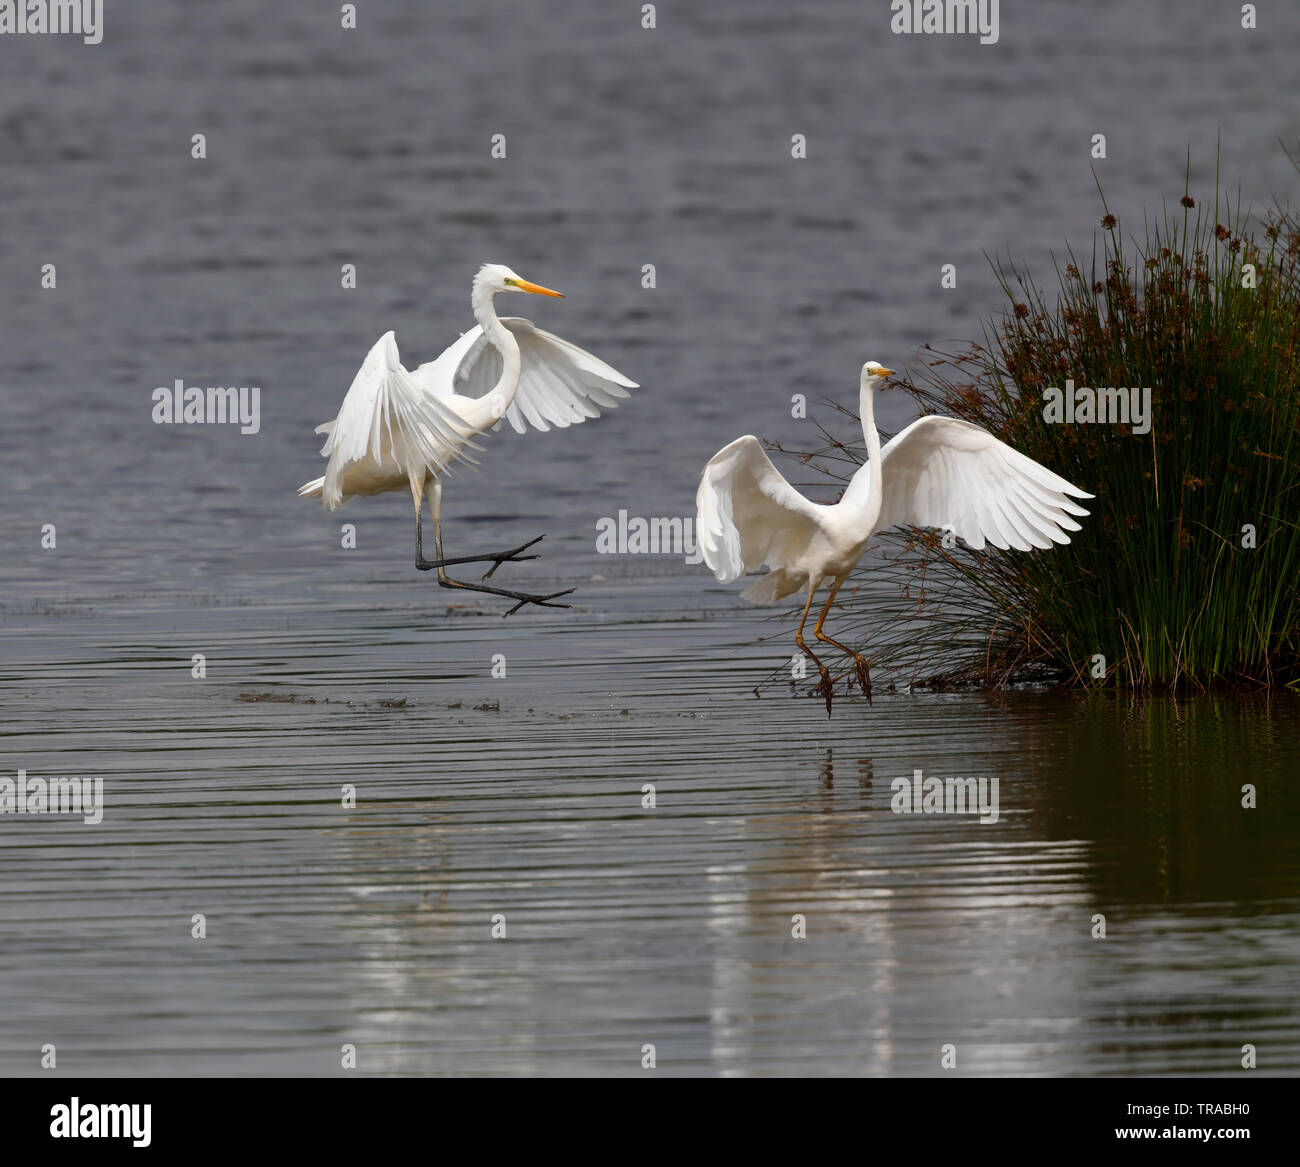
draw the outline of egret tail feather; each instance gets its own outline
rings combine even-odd
[[[743,598],[755,604],[766,605],[772,604],[801,589],[806,581],[795,574],[783,569],[778,569],[761,576],[741,593]]]

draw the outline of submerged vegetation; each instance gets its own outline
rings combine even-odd
[[[969,420],[1096,496],[1071,545],[1029,554],[972,549],[935,531],[895,530],[881,536],[884,555],[896,570],[882,613],[878,564],[866,559],[853,583],[863,585],[862,598],[842,601],[843,614],[877,664],[908,669],[913,681],[1002,685],[1028,679],[1146,688],[1300,684],[1300,441],[1300,220],[1281,210],[1254,224],[1237,209],[1202,206],[1187,193],[1131,243],[1108,207],[1087,263],[1069,253],[1050,301],[1022,270],[998,269],[1009,305],[980,342],[957,354],[930,350],[927,367],[898,383],[923,409]],[[1087,411],[1106,388],[1151,389],[1151,415],[1098,424]],[[862,450],[836,442],[805,457],[829,456],[851,476]],[[1073,387],[1081,412],[1066,423],[1052,406]]]

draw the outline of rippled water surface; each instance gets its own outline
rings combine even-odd
[[[1122,217],[1180,195],[1189,144],[1195,192],[1213,198],[1214,143],[1251,204],[1295,189],[1278,142],[1300,122],[1294,64],[1300,9],[1269,9],[1272,32],[1250,36],[1212,3],[1003,5],[1000,43],[888,35],[884,4],[660,4],[660,29],[641,30],[634,5],[397,2],[367,7],[354,34],[313,3],[137,3],[109,8],[102,47],[38,38],[0,40],[0,203],[13,230],[0,234],[0,455],[7,495],[0,521],[0,774],[103,776],[105,820],[0,818],[0,1073],[35,1074],[46,1042],[66,1074],[335,1074],[349,1042],[364,1074],[638,1074],[649,1043],[661,1074],[933,1074],[948,1042],[965,1074],[1236,1074],[1245,1042],[1270,1073],[1299,1072],[1300,716],[1295,699],[879,693],[824,706],[764,680],[789,654],[788,630],[679,557],[597,555],[595,525],[605,515],[689,515],[699,465],[741,431],[808,445],[790,395],[851,397],[863,358],[907,363],[920,344],[974,336],[999,297],[984,254],[1016,253],[1045,274],[1066,237],[1085,246],[1100,212],[1091,167]],[[482,260],[504,262],[569,296],[509,307],[601,354],[644,386],[624,409],[574,431],[489,440],[480,472],[459,472],[445,488],[448,554],[511,546],[545,531],[542,560],[498,573],[528,587],[580,586],[574,609],[501,618],[498,603],[441,591],[411,567],[410,501],[394,494],[327,516],[292,493],[320,467],[314,425],[333,414],[366,348],[391,326],[411,359],[427,360],[469,323],[468,278]],[[262,386],[262,432],[152,425],[150,392],[175,380]],[[891,783],[915,772],[999,779],[999,821],[891,813]],[[939,265],[958,264],[958,290],[938,288]],[[194,132],[209,135],[208,161],[188,158]],[[57,292],[36,286],[44,263],[58,266]],[[507,134],[508,160],[488,159],[492,134]],[[358,264],[358,289],[339,288],[341,264]],[[808,135],[808,159],[789,158],[791,134]],[[1108,134],[1108,160],[1088,157],[1095,132]],[[340,547],[340,523],[357,524],[357,549]],[[884,400],[883,424],[901,424],[904,405]]]

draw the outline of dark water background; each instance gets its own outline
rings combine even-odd
[[[642,30],[638,5],[590,3],[368,3],[357,33],[338,29],[337,4],[141,1],[108,7],[105,43],[0,37],[0,468],[0,774],[103,775],[109,799],[103,824],[0,817],[0,1073],[34,1074],[47,1041],[68,1074],[336,1073],[347,1041],[365,1073],[636,1074],[647,1042],[662,1073],[936,1074],[941,1044],[958,1045],[958,1074],[1235,1074],[1246,1042],[1269,1073],[1299,1071],[1300,723],[1294,698],[892,694],[822,706],[754,685],[789,654],[785,631],[679,558],[597,555],[594,525],[604,515],[689,515],[699,466],[742,431],[807,446],[811,424],[790,418],[792,392],[851,400],[863,359],[907,365],[920,344],[974,338],[1000,296],[984,254],[1024,258],[1045,280],[1066,239],[1087,250],[1100,213],[1089,138],[1108,135],[1098,177],[1127,230],[1180,195],[1189,148],[1193,194],[1213,199],[1216,139],[1226,186],[1261,209],[1298,186],[1278,140],[1296,142],[1300,8],[1262,5],[1258,32],[1239,29],[1239,6],[1202,2],[1001,5],[1001,39],[890,36],[884,2],[659,4],[659,29]],[[467,281],[484,260],[567,292],[566,301],[502,302],[608,359],[644,386],[624,409],[577,430],[492,438],[480,473],[459,473],[446,487],[449,554],[508,546],[546,531],[540,563],[503,569],[507,585],[582,586],[577,609],[499,619],[500,605],[443,593],[411,568],[410,502],[395,494],[327,516],[292,492],[321,468],[314,425],[332,416],[365,350],[390,327],[412,361],[429,359],[470,322]],[[176,380],[262,387],[262,431],[152,425],[150,392]],[[892,815],[889,782],[914,771],[1000,778],[1001,821]],[[339,549],[341,522],[358,524],[358,550]],[[900,426],[905,405],[884,399],[881,424]],[[339,288],[342,263],[359,265],[358,290]],[[38,287],[44,263],[58,265],[58,291]],[[790,159],[791,134],[808,135],[808,159]],[[188,156],[193,133],[208,135],[208,160]],[[1259,788],[1259,810],[1239,808],[1245,783]],[[959,288],[939,288],[939,265],[952,262]],[[192,914],[208,917],[208,939],[190,940]],[[488,157],[494,133],[507,134],[508,159]],[[342,784],[357,785],[358,808],[339,809]],[[57,550],[40,550],[42,524],[56,524]]]

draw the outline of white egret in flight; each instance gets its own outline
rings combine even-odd
[[[893,371],[871,360],[863,366],[860,385],[860,415],[868,459],[854,474],[838,503],[826,505],[809,501],[781,476],[754,436],[741,436],[718,452],[705,467],[697,493],[697,538],[706,564],[724,584],[766,565],[772,569],[741,593],[752,602],[770,604],[804,588],[808,598],[794,639],[818,667],[829,714],[831,706],[831,677],[825,665],[805,644],[803,633],[814,596],[824,581],[831,589],[814,630],[816,638],[852,656],[864,694],[870,692],[869,666],[862,656],[822,632],[835,596],[858,562],[874,533],[896,525],[949,528],[976,550],[991,545],[1025,551],[1071,542],[1067,532],[1081,529],[1072,517],[1089,513],[1069,499],[1093,497],[971,423],[944,416],[925,416],[909,425],[882,448],[874,422],[874,388]]]
[[[319,498],[332,511],[354,496],[410,489],[416,512],[416,567],[421,570],[437,569],[439,585],[500,595],[517,601],[506,616],[527,604],[567,608],[553,601],[575,589],[542,596],[451,580],[444,567],[464,563],[493,563],[482,579],[489,579],[502,563],[537,558],[523,553],[543,536],[510,551],[444,558],[441,528],[441,477],[457,458],[473,462],[465,447],[479,448],[473,440],[506,419],[517,432],[524,433],[527,424],[545,432],[552,425],[563,428],[600,415],[600,407],[614,408],[637,384],[586,351],[519,318],[497,317],[494,296],[504,292],[520,292],[562,298],[562,294],[523,279],[506,266],[482,265],[473,282],[471,302],[478,326],[463,334],[436,359],[409,371],[402,365],[393,332],[388,332],[374,345],[352,383],[335,420],[316,429],[328,435],[321,453],[329,458],[325,475],[301,486],[299,496]],[[433,521],[437,559],[425,560],[422,548],[422,501],[427,492]]]

